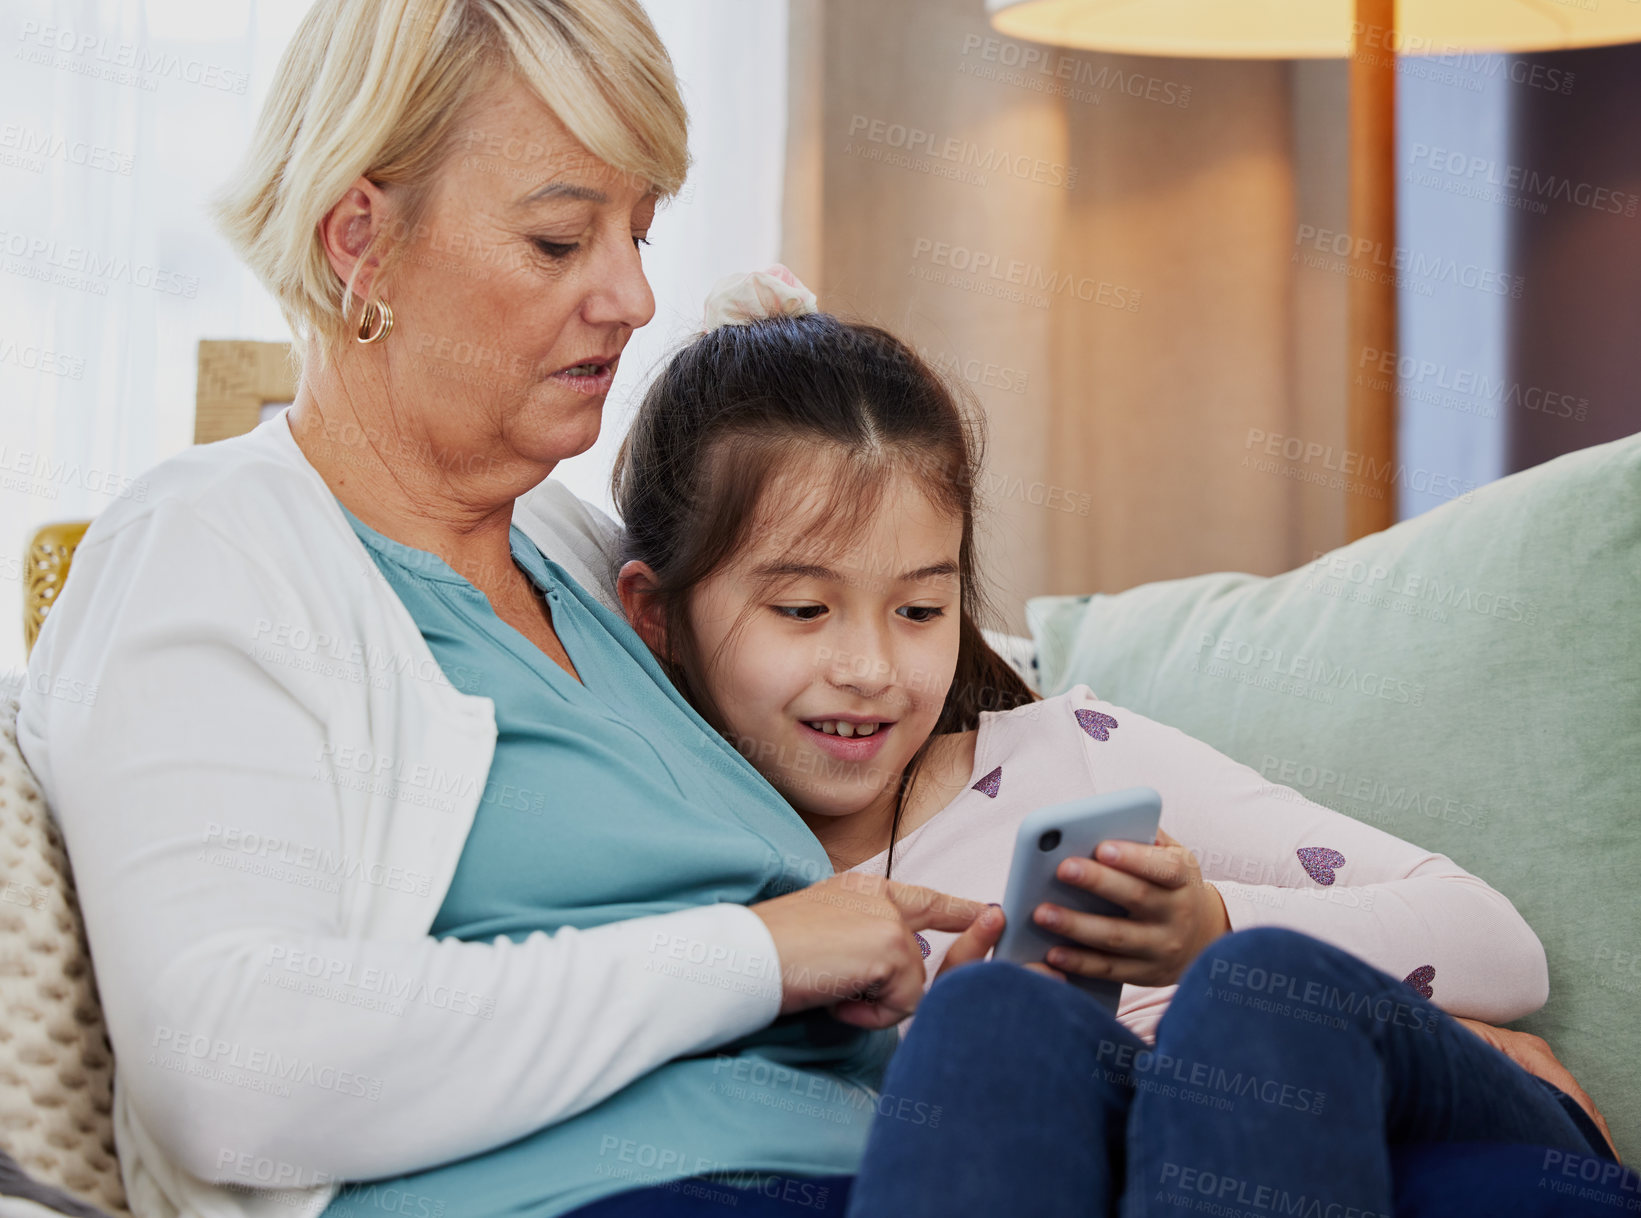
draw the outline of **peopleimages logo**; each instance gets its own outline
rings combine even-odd
[[[1636,216],[1641,197],[1633,193],[1569,178],[1450,149],[1416,142],[1409,160],[1413,166],[1456,180],[1491,187],[1538,202],[1559,202],[1631,218]]]
[[[86,363],[85,358],[70,356],[33,344],[22,344],[7,338],[0,338],[0,364],[7,364],[29,371],[36,371],[79,381],[84,378]]]
[[[262,1047],[157,1025],[147,1056],[148,1064],[179,1073],[187,1073],[281,1096],[289,1096],[291,1084],[302,1084],[341,1095],[377,1101],[380,1097],[384,1080]]]
[[[197,297],[199,277],[118,256],[106,256],[74,243],[59,243],[56,239],[16,232],[0,231],[0,253],[23,261],[6,265],[7,272],[37,279],[51,279],[47,271],[55,273],[66,286],[106,294],[107,284],[125,282],[133,286],[190,299]]]
[[[1302,222],[1297,228],[1291,261],[1320,269],[1343,270],[1355,277],[1413,276],[1421,293],[1427,295],[1431,284],[1444,283],[1519,300],[1525,286],[1525,277],[1399,246],[1387,247],[1382,243]],[[1353,258],[1367,264],[1358,267]]]
[[[432,654],[415,656],[308,629],[297,623],[257,619],[248,651],[257,660],[340,676],[357,684],[367,675],[381,677],[406,677],[453,688]],[[303,661],[326,660],[335,662],[334,673]]]
[[[1129,312],[1139,312],[1142,293],[1137,289],[1064,270],[1058,270],[1016,258],[1006,258],[994,252],[974,249],[963,245],[917,237],[913,250],[914,263],[926,261],[976,280],[986,279],[1029,292],[1063,297],[1069,296],[1082,301]]]
[[[1024,394],[1028,388],[1029,373],[1023,370],[983,360],[976,357],[964,357],[941,351],[931,353],[923,347],[918,347],[917,352],[934,370],[944,376],[965,381],[970,384],[1016,394]]]
[[[1255,428],[1249,428],[1241,466],[1326,485],[1381,499],[1385,483],[1396,484],[1414,491],[1470,502],[1477,483],[1398,462],[1382,461],[1361,452]],[[1277,458],[1292,464],[1286,468],[1276,465]],[[1257,446],[1267,460],[1250,451]],[[1315,465],[1314,472],[1305,468]]]
[[[1012,153],[994,146],[983,146],[957,135],[942,136],[915,126],[879,119],[856,113],[851,118],[849,133],[851,141],[863,140],[870,144],[906,153],[910,157],[926,157],[985,173],[1001,173],[1018,179],[1056,187],[1073,188],[1079,172],[1076,167],[1026,154]]]
[[[53,460],[45,455],[24,450],[12,452],[5,443],[0,443],[0,480],[13,489],[21,489],[21,485],[12,487],[14,483],[26,484],[32,482],[50,490],[50,497],[55,497],[54,487],[75,486],[88,491],[145,502],[148,488],[145,481],[106,472],[71,461]]]
[[[20,23],[18,58],[48,66],[61,66],[85,75],[104,76],[122,83],[134,83],[152,91],[155,78],[168,78],[242,96],[248,90],[249,78],[247,73],[127,42],[119,42],[97,33],[82,33],[68,27],[42,24],[27,18]]]
[[[1347,582],[1371,591],[1381,591],[1397,597],[1430,602],[1443,608],[1526,625],[1535,625],[1540,618],[1540,607],[1533,600],[1434,576],[1391,562],[1368,562],[1347,553],[1332,551],[1315,553],[1308,569],[1314,578]],[[1312,582],[1306,582],[1305,590],[1312,590]]]
[[[964,61],[960,68],[963,73],[1077,101],[1097,104],[1109,93],[1183,109],[1191,104],[1192,86],[1149,75],[1118,64],[1097,62],[1085,55],[1055,52],[1046,47],[975,34],[966,35],[961,49]]]
[[[1282,1187],[1222,1174],[1194,1166],[1164,1161],[1157,1184],[1167,1190],[1168,1204],[1201,1213],[1244,1216],[1259,1213],[1300,1216],[1304,1218],[1392,1218],[1388,1214],[1304,1193],[1295,1194]]]
[[[1360,63],[1377,64],[1390,60],[1399,73],[1463,84],[1470,91],[1479,93],[1485,80],[1504,76],[1510,83],[1565,95],[1572,93],[1576,73],[1517,57],[1482,51],[1472,51],[1398,28],[1352,22],[1352,54]],[[1578,0],[1579,5],[1594,9],[1596,0]],[[1432,71],[1433,67],[1450,70],[1445,76]]]
[[[1393,675],[1330,661],[1322,655],[1308,655],[1258,643],[1250,639],[1240,639],[1206,633],[1201,634],[1193,664],[1196,670],[1213,675],[1226,675],[1221,670],[1233,665],[1251,670],[1262,669],[1277,678],[1294,678],[1315,688],[1343,690],[1404,705],[1418,707],[1424,705],[1425,685]],[[1217,666],[1207,662],[1207,657],[1222,662]]]
[[[279,974],[289,974],[328,986],[377,996],[398,1004],[401,1013],[405,1004],[414,1004],[492,1020],[495,1012],[495,998],[489,995],[459,989],[436,981],[430,982],[420,974],[399,974],[390,969],[358,965],[355,961],[271,944],[264,961],[264,979],[279,983]]]
[[[1428,818],[1470,827],[1484,827],[1489,809],[1477,804],[1462,802],[1449,796],[1348,771],[1267,755],[1260,761],[1259,772],[1268,779],[1276,779],[1285,786],[1275,789],[1301,788],[1332,807],[1334,799],[1345,799],[1369,806],[1351,811],[1354,818],[1376,821],[1386,820],[1386,812],[1417,812]]]
[[[465,802],[479,800],[480,790],[476,777],[471,774],[448,771],[424,760],[399,757],[387,752],[326,741],[317,749],[315,777],[338,783],[347,775],[389,780],[394,784],[422,789]]]
[[[1326,1092],[1312,1087],[1304,1087],[1252,1071],[1234,1070],[1212,1063],[1183,1058],[1102,1039],[1095,1060],[1110,1064],[1104,1072],[1109,1080],[1132,1079],[1138,1088],[1224,1111],[1234,1111],[1236,1099],[1252,1099],[1271,1106],[1288,1108],[1316,1116],[1325,1110]]]
[[[39,131],[16,123],[0,125],[0,150],[14,153],[20,157],[43,160],[59,160],[82,167],[130,176],[134,167],[133,155],[81,140],[70,140],[59,134]]]
[[[1433,1008],[1395,997],[1389,992],[1363,992],[1260,967],[1217,958],[1211,962],[1207,997],[1276,1014],[1292,1015],[1305,1021],[1341,1029],[1348,1025],[1342,1013],[1431,1034],[1439,1026]]]
[[[432,875],[345,852],[339,854],[329,849],[210,821],[202,834],[202,853],[221,851],[231,855],[244,855],[339,881],[343,879],[389,890],[425,896],[431,891]]]
[[[1392,350],[1364,347],[1358,361],[1357,384],[1369,384],[1376,388],[1389,388],[1391,376],[1400,383],[1398,390],[1419,400],[1430,400],[1430,394],[1421,395],[1421,390],[1442,390],[1491,404],[1541,413],[1547,416],[1582,422],[1588,417],[1589,399],[1491,376],[1468,369],[1454,369],[1444,363],[1402,355]],[[1385,379],[1375,382],[1370,379],[1374,374]]]

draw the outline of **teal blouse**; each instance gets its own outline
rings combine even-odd
[[[452,881],[429,933],[464,940],[514,939],[723,901],[747,904],[797,888],[832,870],[818,842],[774,789],[680,697],[635,632],[512,528],[511,555],[548,601],[555,630],[584,684],[579,683],[494,613],[484,595],[435,555],[392,541],[347,513],[351,524],[414,619],[451,684],[494,701],[498,738],[488,780]],[[770,1174],[843,1175],[856,1170],[895,1032],[866,1032],[814,1013],[779,1019],[768,1028],[703,1054],[666,1063],[586,1112],[479,1155],[401,1177],[345,1185],[322,1218],[377,1218],[383,1209],[420,1218],[550,1218],[610,1194],[699,1174],[751,1185]]]

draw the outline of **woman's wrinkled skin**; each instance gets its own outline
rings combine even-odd
[[[358,291],[363,300],[388,299],[394,328],[380,344],[345,343],[330,367],[304,378],[289,416],[295,440],[341,501],[368,525],[406,545],[436,553],[485,593],[497,613],[574,676],[574,668],[553,630],[544,602],[511,558],[508,531],[515,500],[543,480],[560,461],[584,452],[596,441],[614,367],[632,332],[652,318],[655,304],[638,253],[656,213],[653,189],[594,158],[526,88],[511,80],[485,94],[461,126],[421,224],[406,226],[395,206],[395,192],[360,176],[319,226],[333,267],[345,282],[373,234],[384,230],[407,247],[387,282],[377,285],[374,255],[359,272]],[[596,364],[591,376],[568,370]]]

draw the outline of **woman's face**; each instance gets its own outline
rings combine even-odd
[[[394,311],[394,329],[380,347],[396,421],[411,421],[437,461],[464,463],[468,474],[519,462],[546,466],[589,449],[598,435],[603,404],[621,353],[633,330],[651,320],[655,306],[636,248],[653,222],[656,202],[649,183],[634,180],[591,156],[529,91],[512,81],[481,98],[457,133],[454,149],[436,182],[424,221],[411,228],[389,226],[408,246],[382,291]],[[384,191],[391,217],[392,187]]]
[[[706,671],[703,677],[733,742],[800,813],[847,816],[894,798],[900,776],[937,722],[955,671],[959,638],[961,521],[930,501],[911,477],[896,475],[875,510],[834,550],[817,557],[805,543],[820,497],[804,489],[802,473],[771,486],[746,550],[694,591],[689,614]]]

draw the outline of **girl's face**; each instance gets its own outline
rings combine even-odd
[[[895,799],[900,776],[939,718],[957,661],[960,617],[959,551],[962,521],[929,500],[912,477],[895,473],[872,514],[821,557],[806,540],[815,533],[824,494],[804,487],[806,470],[776,481],[763,497],[775,510],[760,510],[748,547],[692,594],[690,616],[707,687],[733,743],[800,813],[847,816]]]

